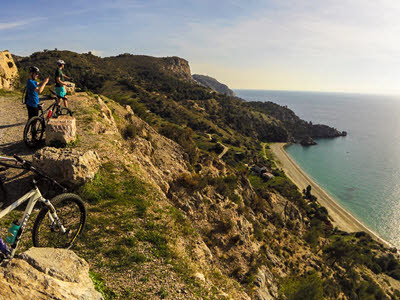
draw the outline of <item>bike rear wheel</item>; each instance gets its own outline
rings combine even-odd
[[[61,108],[56,109],[54,117],[56,118],[60,116],[66,115],[68,116],[72,116],[73,114],[73,113],[69,108],[65,107]]]
[[[24,142],[28,147],[33,148],[39,146],[42,142],[44,137],[45,127],[45,123],[43,119],[37,116],[28,120],[27,124],[25,125],[23,137]]]
[[[40,211],[34,224],[32,233],[33,243],[35,247],[70,248],[74,245],[78,237],[83,231],[86,220],[86,209],[84,203],[78,195],[69,193],[65,193],[55,197],[50,201],[60,222],[59,224],[54,217],[54,213],[46,206]],[[66,229],[63,233],[61,225]]]

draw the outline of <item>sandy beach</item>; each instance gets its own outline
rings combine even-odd
[[[343,231],[352,232],[364,231],[370,234],[374,239],[379,241],[390,247],[394,247],[391,244],[381,238],[375,233],[369,229],[343,208],[304,172],[291,158],[284,149],[285,143],[276,143],[269,146],[277,159],[279,167],[283,169],[288,177],[302,190],[308,186],[306,185],[311,185],[312,189],[312,194],[318,198],[318,202],[327,209],[330,216],[333,220],[333,224]]]

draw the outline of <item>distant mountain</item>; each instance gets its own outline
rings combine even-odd
[[[229,96],[235,96],[235,93],[226,85],[221,83],[215,79],[211,77],[204,75],[195,74],[191,76],[193,77],[193,79],[202,85],[212,89],[217,92],[228,95]]]

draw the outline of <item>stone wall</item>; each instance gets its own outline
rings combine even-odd
[[[0,51],[0,89],[3,89],[12,90],[15,88],[15,84],[18,78],[18,70],[16,66],[12,56],[10,52],[6,50],[7,51]]]

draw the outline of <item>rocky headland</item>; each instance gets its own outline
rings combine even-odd
[[[224,94],[230,96],[235,96],[235,93],[226,85],[209,76],[196,74],[193,74],[192,76],[194,80],[200,84],[213,90],[219,93]]]

